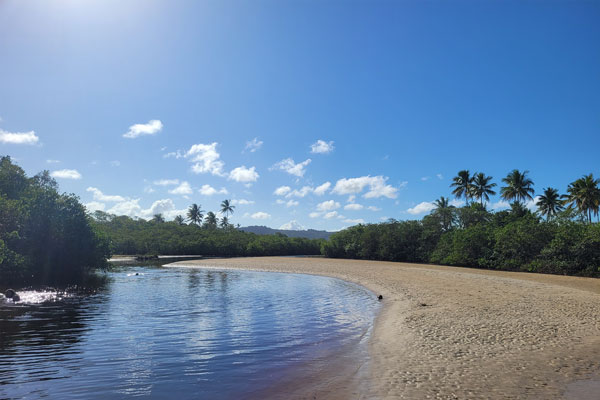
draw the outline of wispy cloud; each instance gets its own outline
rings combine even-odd
[[[125,138],[136,138],[140,136],[149,135],[154,135],[161,131],[163,127],[162,121],[158,120],[151,120],[145,124],[135,124],[129,127],[129,131],[122,135]]]
[[[300,163],[295,163],[291,157],[286,159],[282,160],[275,164],[269,169],[274,170],[281,170],[286,172],[291,175],[299,177],[303,177],[306,171],[305,168],[310,164],[312,160],[308,159]]]
[[[255,152],[261,148],[263,144],[263,141],[258,140],[256,137],[250,141],[247,141],[243,152],[248,151],[252,153]]]
[[[228,194],[228,193],[227,189],[223,188],[219,190],[216,189],[208,184],[204,184],[199,190],[200,194],[204,195],[205,196],[211,196],[217,194]]]
[[[50,175],[55,178],[63,179],[67,179],[78,180],[82,178],[82,176],[77,170],[73,169],[61,169],[63,170],[59,170],[53,171]]]
[[[160,186],[166,186],[177,185],[179,184],[179,180],[177,179],[162,179],[158,180],[156,180],[152,183],[155,185]]]
[[[188,195],[193,193],[193,190],[191,186],[187,181],[183,181],[180,185],[175,188],[168,191],[170,194],[183,195]]]
[[[39,142],[39,138],[34,131],[24,132],[8,132],[0,129],[0,143],[8,144],[27,145],[34,145]]]
[[[93,194],[93,196],[94,200],[102,202],[123,202],[127,200],[123,197],[118,195],[105,195],[100,189],[93,187],[89,187],[85,190]]]
[[[271,215],[265,212],[259,211],[261,212],[257,212],[249,216],[253,219],[260,220],[270,219]]]
[[[61,163],[60,162],[60,160],[48,159],[47,158],[46,163],[51,164]]]

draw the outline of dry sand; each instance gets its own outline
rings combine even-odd
[[[296,391],[293,397],[309,398],[454,399],[490,398],[495,399],[552,399],[561,398],[600,399],[600,279],[491,271],[415,264],[311,258],[265,257],[185,261],[178,264],[226,268],[315,274],[335,277],[360,284],[384,296],[382,310],[378,316],[369,343],[369,373],[335,373],[323,380],[327,385],[315,385],[301,393]]]

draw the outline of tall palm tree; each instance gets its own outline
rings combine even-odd
[[[153,215],[152,222],[159,223],[164,223],[165,221],[163,215],[159,213]]]
[[[449,231],[455,219],[455,207],[449,204],[449,199],[442,196],[440,199],[434,201],[435,208],[433,212],[434,214],[439,216],[441,223],[443,231]]]
[[[175,222],[179,225],[184,225],[184,220],[183,216],[179,215],[178,215],[174,218],[174,222]]]
[[[226,199],[227,200],[222,201],[221,206],[221,213],[225,214],[225,218],[226,216],[227,218],[230,213],[233,214],[234,212],[235,206],[231,205],[231,201]]]
[[[204,216],[203,214],[204,210],[201,210],[200,206],[194,203],[189,208],[187,214],[188,219],[193,223],[197,225],[201,223]]]
[[[558,190],[554,188],[549,187],[544,190],[544,194],[539,196],[536,206],[538,207],[538,211],[542,216],[546,216],[546,219],[549,220],[557,215],[561,211],[564,209],[563,204],[558,193]]]
[[[600,206],[600,179],[594,179],[593,174],[589,174],[569,184],[567,190],[568,194],[564,196],[565,202],[570,207],[575,207],[587,217],[588,220],[591,224],[592,218],[592,214],[598,215]]]
[[[480,200],[481,205],[484,206],[484,198],[487,203],[489,200],[489,195],[494,195],[497,193],[491,189],[497,185],[494,183],[490,183],[493,177],[487,176],[483,173],[479,172],[474,175],[473,179],[472,188],[471,192],[473,197]]]
[[[450,186],[455,188],[452,193],[455,197],[459,199],[464,196],[467,204],[468,205],[472,190],[473,177],[470,176],[470,172],[467,170],[462,170],[458,172],[457,176],[453,178],[453,182]]]
[[[514,169],[501,181],[508,185],[501,188],[501,197],[508,201],[513,201],[523,204],[527,199],[532,200],[534,192],[533,185],[533,181],[527,177],[528,171],[526,170],[522,172],[516,169]]]
[[[211,228],[216,228],[218,223],[218,218],[217,218],[215,213],[211,211],[206,214],[205,222],[204,223],[206,227]]]

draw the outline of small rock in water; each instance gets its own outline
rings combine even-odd
[[[12,298],[16,295],[17,295],[16,291],[12,289],[7,289],[5,292],[5,297],[8,298]]]
[[[383,298],[382,294],[381,296],[380,294],[378,297],[378,300],[382,300]]]
[[[17,302],[21,300],[19,295],[15,293],[12,298],[13,302]]]

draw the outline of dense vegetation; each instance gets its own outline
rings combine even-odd
[[[29,179],[22,169],[11,161],[10,157],[1,157],[0,162],[0,281],[2,286],[17,284],[47,284],[80,282],[93,269],[106,266],[106,259],[109,255],[108,242],[102,235],[93,229],[85,209],[74,195],[59,194],[56,182],[45,171]]]
[[[505,185],[501,189],[501,198],[512,202],[510,210],[491,212],[486,209],[485,202],[495,193],[493,179],[482,174],[469,175],[469,171],[460,171],[452,185],[454,196],[466,199],[467,205],[460,208],[450,205],[449,199],[443,197],[435,202],[435,209],[420,221],[401,221],[391,220],[386,223],[355,226],[332,235],[323,247],[323,255],[334,257],[428,263],[507,270],[590,276],[600,276],[600,224],[592,222],[594,216],[598,217],[600,202],[600,182],[590,174],[570,184],[565,195],[560,196],[555,188],[548,188],[536,200],[537,212],[533,212],[524,206],[526,200],[533,200],[533,182],[527,177],[527,173],[515,170],[502,180]]]
[[[237,230],[232,225],[217,219],[215,213],[209,212],[202,225],[201,222],[203,218],[198,216],[199,207],[194,204],[190,209],[190,214],[194,216],[190,224],[186,224],[183,219],[178,218],[174,221],[167,222],[157,216],[151,220],[135,219],[125,216],[117,216],[98,211],[94,213],[95,227],[111,238],[111,251],[115,254],[145,254],[223,256],[308,255],[320,254],[320,249],[323,241],[303,238],[289,238],[282,234],[270,235],[258,235]]]

